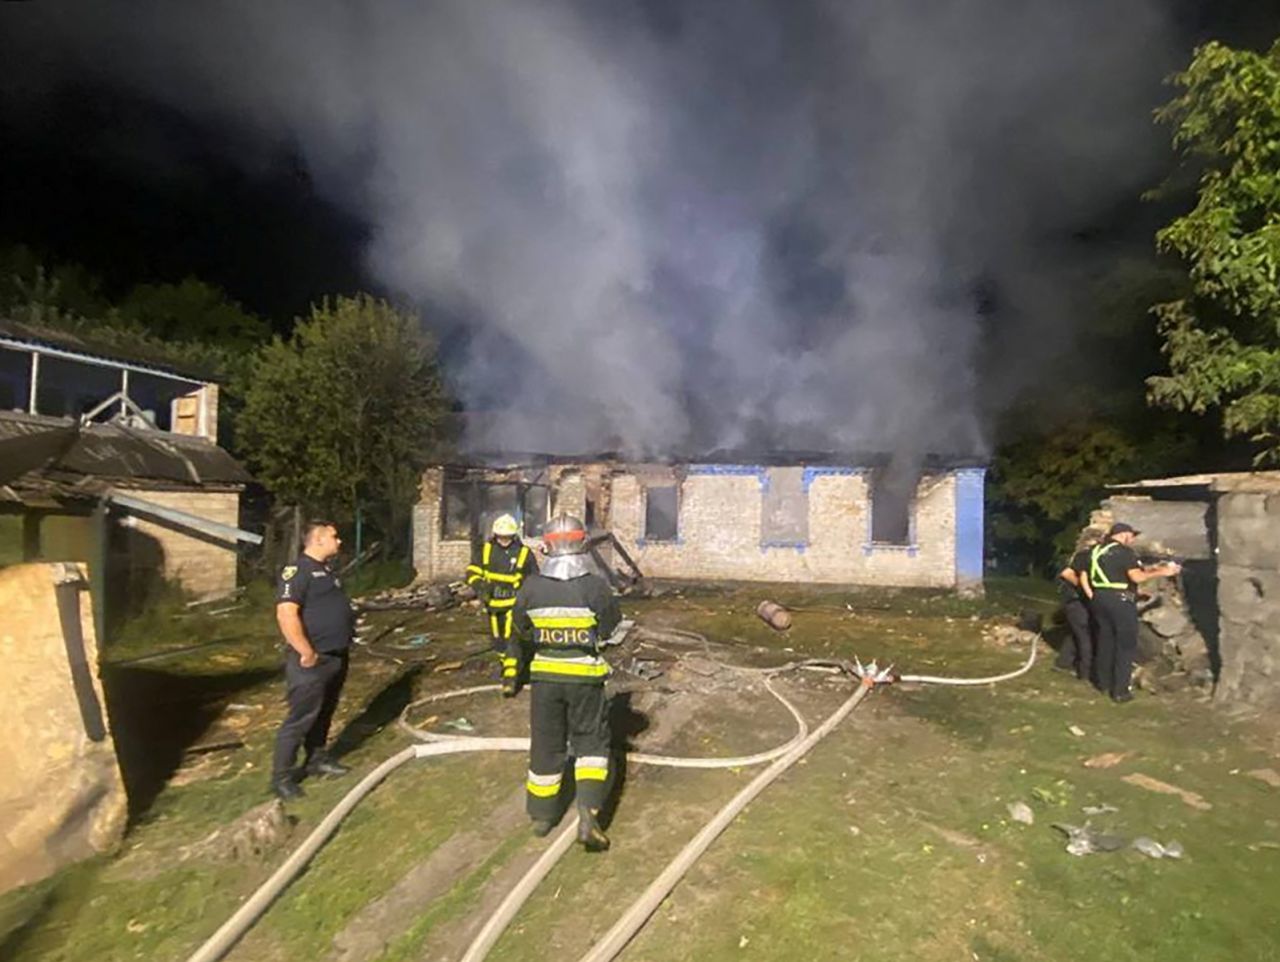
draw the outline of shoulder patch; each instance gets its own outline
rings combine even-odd
[[[291,580],[298,572],[298,566],[294,565],[287,565],[282,569],[281,574],[282,580],[287,581]]]

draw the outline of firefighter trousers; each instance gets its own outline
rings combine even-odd
[[[526,784],[527,812],[536,821],[554,821],[560,810],[559,792],[567,758],[570,754],[575,758],[574,773],[578,804],[597,811],[604,805],[609,767],[610,735],[604,684],[536,681],[531,684],[531,742],[529,767]]]

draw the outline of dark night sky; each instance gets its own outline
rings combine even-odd
[[[117,291],[140,281],[175,280],[191,273],[221,285],[251,308],[281,321],[301,311],[317,296],[371,286],[361,269],[359,255],[366,227],[318,197],[298,159],[283,152],[261,160],[250,173],[228,157],[223,132],[153,103],[109,89],[89,87],[69,76],[51,107],[33,115],[14,108],[14,91],[0,101],[0,242],[28,244],[55,259],[82,262]],[[1209,0],[1184,3],[1183,20],[1189,44],[1209,36],[1257,45],[1280,32],[1280,15],[1273,0]],[[653,2],[655,22],[663,23],[663,9],[679,7],[678,2]],[[1125,204],[1117,215],[1128,220],[1133,208]]]
[[[63,63],[35,109],[25,94],[26,79],[10,68],[0,70],[0,244],[26,243],[53,260],[78,262],[105,279],[111,293],[120,294],[137,282],[175,280],[191,274],[220,285],[249,308],[269,316],[280,328],[321,295],[379,288],[378,279],[364,271],[365,253],[375,225],[361,222],[358,203],[338,207],[313,181],[301,148],[292,151],[288,142],[249,142],[208,113],[182,112],[174,100],[111,87]],[[1259,48],[1280,32],[1280,6],[1273,0],[1167,0],[1187,58],[1194,44],[1211,37]],[[1116,243],[1138,253],[1149,250],[1158,213],[1129,199],[1127,187],[1112,205],[1092,208],[1085,223],[1054,222],[1067,244]],[[839,279],[799,263],[811,247],[804,223],[774,232],[789,248],[776,259],[789,273],[777,283],[799,315],[841,295]],[[1122,135],[1135,147],[1135,168],[1158,181],[1168,131],[1143,125]],[[675,0],[638,0],[656,37],[679,36],[686,8]],[[800,326],[796,341],[820,355],[826,329]],[[1154,52],[1149,79],[1153,106],[1163,94],[1157,81],[1168,65]],[[997,284],[982,295],[998,306],[1004,293]],[[716,120],[722,139],[738,136],[732,126]],[[718,345],[687,342],[691,349],[715,351]],[[489,356],[502,355],[500,339],[490,345]],[[699,154],[685,147],[688,160],[699,162]],[[785,391],[777,409],[786,412]],[[1116,0],[1117,17],[1127,5]],[[731,377],[726,390],[740,389]],[[725,39],[731,57],[734,38]]]

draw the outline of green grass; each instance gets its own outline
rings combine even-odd
[[[1233,721],[1187,692],[1115,706],[1066,676],[1049,671],[1047,656],[1027,677],[991,689],[895,688],[878,691],[828,739],[756,800],[711,848],[627,950],[628,960],[815,959],[1165,962],[1170,959],[1271,961],[1280,942],[1280,792],[1238,772],[1280,766],[1251,722]],[[264,778],[280,685],[270,676],[235,692],[234,700],[271,704],[228,770],[214,778],[164,790],[137,819],[119,854],[82,864],[36,886],[0,898],[0,956],[17,960],[180,959],[217,926],[343,793],[348,782],[321,782],[295,811],[300,820],[292,840],[263,862],[241,865],[179,859],[180,849],[265,798]],[[846,592],[785,587],[691,592],[623,605],[643,623],[700,630],[758,661],[778,661],[806,654],[888,659],[913,672],[981,675],[1010,669],[1026,654],[982,640],[984,619],[1013,613],[1053,597],[1046,585],[1013,581],[991,584],[984,600],[966,600],[923,592]],[[338,931],[455,831],[496,806],[518,781],[524,761],[501,755],[412,763],[372,795],[231,956],[233,960],[325,958]],[[751,772],[631,771],[607,857],[571,852],[529,902],[490,958],[523,962],[582,953]],[[443,923],[475,912],[482,886],[526,845],[521,831],[502,840],[401,931],[389,932],[385,962],[426,958]],[[238,678],[270,661],[271,621],[256,602],[235,624],[241,641],[160,663],[172,681]],[[1154,861],[1132,850],[1074,858],[1050,822],[1083,823],[1082,806],[1106,802],[1121,810],[1093,820],[1102,829],[1182,842],[1188,854],[1182,861]],[[352,680],[348,718],[369,700],[392,691],[473,684],[474,675],[408,676],[389,662],[365,659]],[[728,750],[752,739],[753,720],[706,711],[689,723],[675,744]],[[405,632],[427,631],[442,661],[475,644],[479,621],[466,611],[411,620]],[[398,732],[373,723],[349,759],[363,771],[405,744]],[[1214,806],[1205,812],[1121,781],[1136,771],[1201,794]],[[793,630],[776,634],[753,614],[762,596],[797,605]],[[228,619],[179,619],[152,642],[177,645],[175,623],[217,633]],[[1128,750],[1133,757],[1110,770],[1084,768],[1085,757]],[[1011,822],[1005,805],[1020,799],[1035,811],[1032,827]],[[812,694],[807,713],[815,722],[844,696]],[[405,613],[378,614],[387,628],[405,622]],[[140,651],[143,641],[129,637],[123,650]]]

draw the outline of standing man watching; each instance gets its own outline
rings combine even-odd
[[[304,549],[294,562],[281,568],[276,593],[276,620],[287,646],[285,663],[287,714],[276,737],[271,788],[280,799],[291,800],[304,794],[293,769],[299,747],[305,751],[303,772],[307,775],[344,775],[350,770],[332,759],[325,750],[330,724],[347,674],[349,650],[355,628],[351,603],[330,563],[337,555],[341,544],[335,525],[327,521],[310,521],[304,531]]]
[[[1132,546],[1139,532],[1125,522],[1112,524],[1105,541],[1092,549],[1088,573],[1082,584],[1092,597],[1092,610],[1097,628],[1096,672],[1098,687],[1118,703],[1133,700],[1130,685],[1134,659],[1137,651],[1138,617],[1136,602],[1136,585],[1154,578],[1176,576],[1182,568],[1174,561],[1148,569],[1142,567]]]
[[[1093,680],[1094,641],[1092,636],[1086,578],[1091,560],[1092,550],[1100,541],[1097,532],[1087,535],[1058,576],[1058,584],[1064,616],[1069,629],[1069,636],[1064,642],[1054,667],[1073,671],[1078,679],[1089,681]]]
[[[604,641],[611,636],[621,619],[618,603],[606,581],[589,570],[586,553],[586,531],[581,519],[561,514],[547,523],[544,539],[548,558],[541,573],[533,575],[520,590],[514,613],[516,631],[534,642],[531,670],[531,745],[526,787],[527,809],[535,836],[549,834],[559,811],[558,797],[568,752],[573,754],[579,822],[578,839],[588,851],[604,851],[610,844],[597,819],[606,797],[611,738],[604,684],[611,669],[600,654]],[[517,651],[513,640],[507,651]]]
[[[467,568],[467,583],[475,587],[484,599],[488,615],[492,649],[501,660],[503,694],[509,696],[516,694],[523,665],[529,659],[518,646],[511,646],[513,609],[518,591],[526,578],[537,573],[538,567],[532,551],[519,538],[519,524],[511,514],[503,514],[495,519],[492,526],[492,537],[473,553],[472,563]]]

